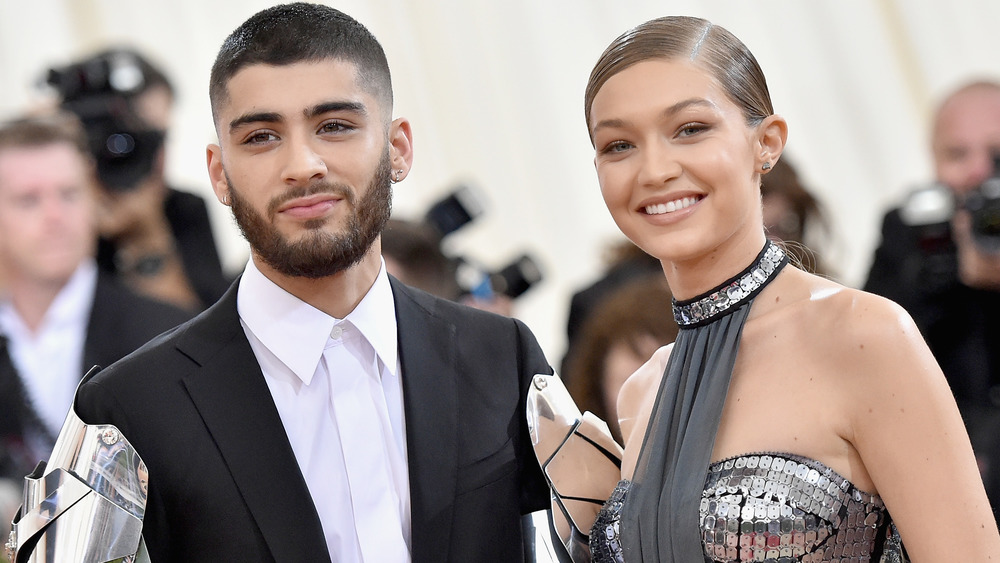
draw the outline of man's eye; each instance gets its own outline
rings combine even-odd
[[[351,130],[353,128],[341,122],[328,122],[321,125],[319,131],[322,133],[334,133]]]
[[[251,135],[245,140],[245,144],[261,144],[269,142],[277,139],[277,136],[272,133],[264,131],[266,132],[258,132]]]
[[[28,195],[24,196],[21,196],[14,199],[14,204],[18,207],[25,209],[37,206],[41,200],[38,196],[32,195]]]

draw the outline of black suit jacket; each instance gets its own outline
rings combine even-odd
[[[143,530],[152,561],[329,561],[329,556],[318,517],[259,366],[239,322],[236,304],[237,283],[208,311],[83,383],[75,405],[84,422],[116,424],[137,450],[149,469],[149,494]],[[450,561],[516,561],[522,558],[520,514],[548,507],[548,491],[531,448],[524,411],[527,388],[534,374],[552,372],[531,332],[519,321],[468,308],[411,289],[391,278],[397,316],[411,496],[411,549],[413,562]]]
[[[176,307],[134,293],[108,274],[100,273],[98,276],[84,344],[83,357],[79,370],[80,379],[93,365],[108,366],[135,350],[157,335],[190,319],[192,314]],[[0,342],[0,477],[20,479],[32,469],[38,460],[47,456],[49,452],[31,452],[23,439],[26,433],[43,431],[36,413],[28,401],[26,390],[8,355],[6,344]]]

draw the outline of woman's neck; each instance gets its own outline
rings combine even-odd
[[[717,287],[736,275],[752,263],[764,246],[767,238],[761,231],[752,235],[727,240],[721,245],[703,254],[688,259],[667,261],[661,260],[662,267],[672,293],[677,300],[684,301],[703,294]]]

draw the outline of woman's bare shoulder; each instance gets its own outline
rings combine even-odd
[[[894,348],[901,344],[922,344],[922,338],[911,317],[901,306],[883,297],[857,289],[851,288],[812,274],[798,272],[799,276],[795,281],[797,298],[796,305],[789,310],[797,329],[813,335],[822,334],[824,344],[833,347],[844,347],[876,353]]]
[[[641,444],[663,374],[673,345],[669,344],[658,349],[651,358],[627,379],[619,393],[617,405],[619,423],[624,441],[625,453],[623,460],[623,476],[627,477],[631,475],[631,468],[634,464],[636,454]]]

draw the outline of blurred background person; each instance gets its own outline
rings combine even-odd
[[[165,178],[165,140],[169,130],[175,92],[166,75],[135,49],[116,47],[99,52],[67,66],[50,70],[47,81],[59,95],[62,107],[78,115],[87,131],[100,182],[98,213],[101,238],[96,259],[102,270],[114,273],[136,291],[196,311],[214,303],[228,287],[230,281],[223,272],[205,201],[202,197],[167,185]]]
[[[567,357],[561,376],[570,382],[568,388],[581,411],[590,411],[607,422],[616,440],[623,444],[616,408],[618,393],[626,379],[651,357],[658,348],[672,342],[677,336],[678,328],[671,311],[671,293],[662,274],[655,273],[636,277],[610,292],[595,308],[581,327],[575,353]]]
[[[382,251],[387,271],[405,284],[449,300],[456,301],[461,297],[462,290],[457,281],[457,268],[455,262],[441,251],[442,235],[429,224],[399,219],[389,219],[382,236]]]
[[[807,272],[829,275],[829,271],[821,255],[827,246],[831,236],[830,226],[814,193],[805,186],[796,169],[785,154],[762,179],[761,188],[764,224],[768,237],[783,244],[794,262]]]
[[[448,219],[442,220],[436,211],[441,209],[441,204],[453,205],[454,196],[450,196],[432,208],[424,222],[394,218],[389,221],[383,233],[382,251],[388,273],[407,284],[437,296],[473,307],[507,316],[513,316],[514,300],[541,280],[541,273],[530,255],[524,254],[497,272],[491,272],[481,265],[461,256],[454,257],[444,253],[443,242],[446,236],[473,218],[467,216],[458,227]],[[459,213],[453,209],[448,214]]]
[[[6,290],[0,299],[0,479],[14,479],[20,490],[21,480],[39,460],[47,457],[72,401],[76,387],[87,370],[96,365],[106,367],[164,331],[190,318],[190,312],[137,294],[97,268],[94,257],[96,241],[94,166],[83,130],[71,114],[64,114],[0,123],[0,270],[6,274]],[[0,514],[6,523],[13,514]]]
[[[931,151],[934,165],[935,185],[912,192],[903,205],[888,212],[882,221],[882,240],[875,253],[864,289],[887,297],[904,306],[913,317],[944,372],[964,417],[995,514],[1000,506],[1000,320],[1000,187],[993,188],[1000,148],[1000,82],[974,80],[947,94],[935,113],[931,133]]]

